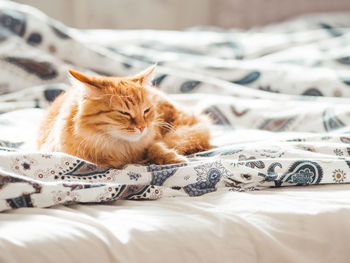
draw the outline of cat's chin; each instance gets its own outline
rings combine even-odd
[[[121,132],[117,130],[113,130],[109,131],[109,134],[113,137],[119,140],[122,140],[130,142],[136,142],[140,140],[145,134],[146,136],[147,130],[147,126],[143,132],[142,132],[131,134],[126,134]]]

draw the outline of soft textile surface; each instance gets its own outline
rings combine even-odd
[[[350,207],[350,184],[302,187],[290,187],[241,193],[236,192],[212,193],[198,197],[162,198],[156,201],[141,201],[120,200],[110,204],[59,206],[48,209],[33,208],[12,210],[1,214],[0,262],[13,263],[21,262],[32,263],[60,263],[64,262],[105,263],[126,262],[130,263],[147,262],[215,262],[260,263],[283,262],[287,263],[304,262],[312,263],[329,262],[345,263],[349,261],[350,253],[348,247]]]
[[[0,94],[1,149],[0,156],[0,210],[22,207],[44,207],[75,202],[97,202],[121,199],[156,199],[162,196],[198,196],[214,192],[264,189],[274,186],[346,183],[350,181],[348,174],[350,163],[350,98],[350,67],[350,14],[305,17],[277,25],[245,32],[210,29],[196,29],[180,32],[144,31],[80,31],[65,27],[34,9],[0,0]],[[213,128],[213,142],[219,148],[190,156],[189,163],[163,166],[151,165],[130,165],[120,170],[101,167],[62,153],[50,153],[34,152],[33,141],[43,110],[29,108],[44,108],[63,90],[67,88],[66,68],[71,67],[93,73],[124,75],[133,73],[156,61],[159,65],[153,83],[163,91],[173,93],[174,100],[194,107],[211,115],[218,126]]]

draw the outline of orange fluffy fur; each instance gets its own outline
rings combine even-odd
[[[165,94],[148,84],[148,80],[154,68],[154,66],[134,76],[124,77],[87,76],[74,70],[69,70],[76,83],[72,86],[79,86],[71,89],[55,99],[41,125],[38,137],[38,150],[47,151],[64,152],[103,166],[120,168],[127,164],[148,162],[159,164],[181,163],[186,161],[184,155],[210,149],[209,119],[203,115],[196,115],[188,109],[184,109],[170,101]]]

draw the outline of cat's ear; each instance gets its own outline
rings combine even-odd
[[[146,84],[150,84],[152,79],[152,74],[154,71],[156,67],[156,64],[153,65],[138,73],[131,78],[133,82],[134,81],[140,83],[142,86]]]
[[[70,80],[73,86],[79,88],[80,88],[83,93],[84,96],[89,97],[95,97],[99,95],[101,95],[101,86],[99,82],[96,78],[85,75],[84,74],[74,70],[70,69],[68,69],[68,70],[70,74]]]

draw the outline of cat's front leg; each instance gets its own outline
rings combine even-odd
[[[147,159],[151,162],[159,165],[177,163],[182,163],[187,162],[187,160],[184,156],[180,155],[174,150],[168,148],[165,144],[161,142],[157,142],[149,146],[147,150]]]

